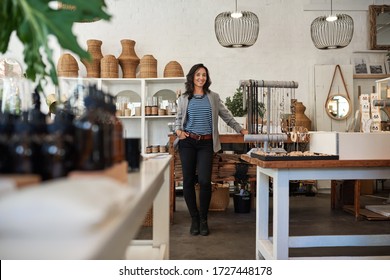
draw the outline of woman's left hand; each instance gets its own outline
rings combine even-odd
[[[243,135],[244,135],[248,134],[248,130],[247,129],[243,129],[239,132]]]

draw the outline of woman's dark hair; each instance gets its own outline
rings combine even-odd
[[[188,94],[189,97],[187,98],[191,99],[193,97],[194,91],[194,78],[196,71],[200,68],[204,68],[206,72],[206,82],[203,87],[203,89],[205,93],[209,93],[210,92],[209,88],[211,84],[211,80],[210,78],[208,69],[204,65],[200,63],[193,66],[192,67],[186,76],[186,80],[185,85],[186,90],[184,94]]]

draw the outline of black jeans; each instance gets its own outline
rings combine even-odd
[[[185,201],[191,217],[197,217],[198,215],[203,219],[207,219],[208,210],[211,198],[211,180],[213,156],[213,140],[196,140],[188,137],[188,138],[180,140],[179,145],[179,150],[183,175],[183,193]],[[200,185],[199,200],[199,212],[197,207],[196,200],[195,185],[197,181]]]

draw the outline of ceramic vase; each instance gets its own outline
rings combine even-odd
[[[140,61],[139,57],[136,55],[135,50],[135,41],[127,39],[122,39],[121,42],[122,47],[122,51],[118,59],[119,64],[122,70],[123,76],[123,78],[136,78],[136,71],[138,64],[139,66]]]

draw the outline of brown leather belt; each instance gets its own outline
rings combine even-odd
[[[212,134],[202,135],[200,135],[192,133],[189,132],[188,134],[189,134],[188,138],[189,137],[196,140],[207,140],[212,139]]]

